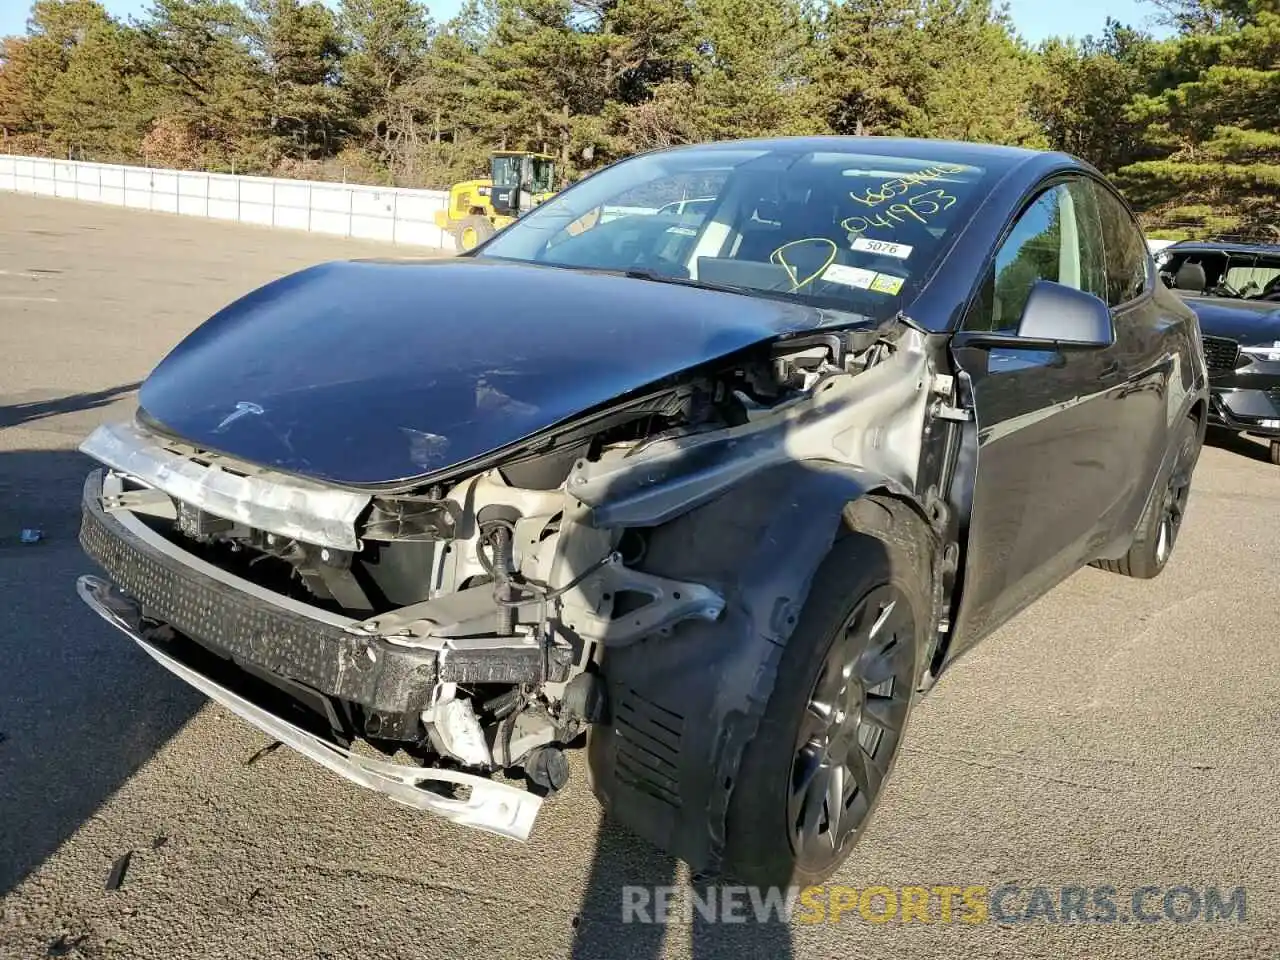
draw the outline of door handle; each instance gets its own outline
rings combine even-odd
[[[1118,360],[1114,359],[1109,363],[1098,374],[1100,380],[1113,380],[1118,378],[1121,372],[1121,366]]]

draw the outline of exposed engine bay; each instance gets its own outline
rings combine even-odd
[[[688,622],[717,623],[736,600],[722,581],[674,578],[646,567],[652,533],[771,466],[817,460],[860,470],[896,491],[916,491],[929,415],[954,402],[955,383],[929,362],[924,334],[897,319],[876,329],[834,330],[781,339],[645,390],[517,445],[393,489],[338,488],[258,468],[167,436],[148,422],[101,428],[80,448],[109,467],[101,483],[101,510],[168,558],[204,572],[215,585],[323,622],[334,635],[336,666],[312,664],[295,639],[278,646],[268,628],[210,621],[202,635],[163,607],[177,587],[149,595],[111,564],[112,551],[85,534],[86,547],[140,603],[143,619],[166,625],[268,680],[316,690],[330,738],[344,748],[361,739],[389,756],[402,750],[420,764],[486,777],[499,771],[523,777],[534,793],[545,794],[563,787],[569,772],[563,751],[610,714],[602,654],[654,636],[670,636]]]

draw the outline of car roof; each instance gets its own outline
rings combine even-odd
[[[916,138],[868,136],[805,136],[716,141],[711,143],[691,145],[675,148],[679,150],[716,150],[751,148],[799,153],[816,152],[836,152],[857,155],[894,157],[906,155],[926,161],[958,162],[984,167],[999,172],[1007,171],[1029,161],[1055,161],[1060,165],[1087,168],[1083,162],[1067,154],[1010,146],[962,141]]]
[[[1171,252],[1185,250],[1190,250],[1211,252],[1244,253],[1259,253],[1275,255],[1280,255],[1280,245],[1274,244],[1227,242],[1223,241],[1196,241],[1186,240],[1177,242],[1165,248],[1160,252]]]

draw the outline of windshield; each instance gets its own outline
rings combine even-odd
[[[491,178],[495,187],[512,187],[518,185],[520,173],[520,156],[494,156],[492,159]]]
[[[537,193],[549,192],[554,189],[554,162],[545,159],[533,158],[532,162],[532,192]]]
[[[1166,284],[1185,293],[1210,295],[1238,299],[1280,300],[1280,248],[1275,253],[1210,250],[1171,250],[1162,253],[1157,260],[1160,275]]]
[[[936,160],[745,146],[678,150],[635,157],[598,173],[538,207],[486,245],[481,255],[563,267],[642,273],[650,277],[722,286],[880,317],[890,315],[919,288],[989,188],[984,168]]]

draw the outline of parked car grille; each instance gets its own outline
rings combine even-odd
[[[1210,372],[1218,372],[1234,370],[1237,366],[1239,351],[1239,346],[1237,342],[1227,338],[1207,336],[1202,338],[1207,367]]]

